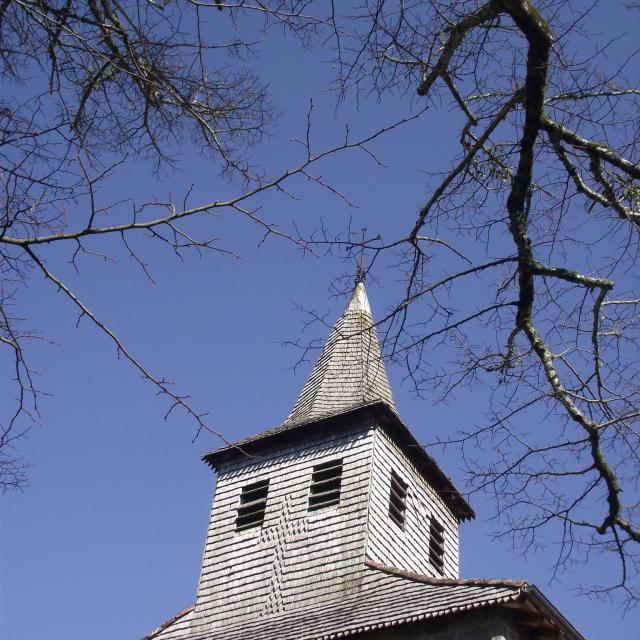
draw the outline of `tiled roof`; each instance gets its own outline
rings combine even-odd
[[[198,627],[196,618],[177,633],[169,626],[155,635],[149,635],[147,639],[162,640],[174,639],[187,640],[230,640],[251,638],[251,640],[325,640],[350,636],[361,631],[388,627],[442,616],[516,599],[520,594],[520,588],[510,585],[485,585],[429,584],[366,567],[361,590],[341,598],[287,611],[271,616],[257,617],[253,620],[227,624],[213,628]]]
[[[389,568],[367,561],[361,586],[357,591],[343,597],[241,622],[212,627],[198,626],[197,619],[189,614],[174,624],[183,623],[180,629],[165,627],[149,636],[144,640],[243,640],[247,638],[255,640],[328,640],[343,638],[367,631],[388,628],[442,617],[469,610],[525,601],[536,590],[524,581],[500,580],[455,580],[431,578]],[[549,622],[561,629],[564,637],[573,640],[584,640],[554,609]]]

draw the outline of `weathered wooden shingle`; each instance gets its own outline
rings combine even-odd
[[[319,358],[292,411],[284,425],[294,425],[313,421],[350,410],[359,406],[381,401],[397,412],[381,354],[379,343],[364,285],[360,282],[354,290],[349,304],[336,323]]]
[[[351,636],[359,633],[443,617],[470,610],[497,606],[527,599],[535,601],[538,606],[546,602],[539,592],[523,581],[497,580],[464,580],[436,579],[385,568],[368,561],[360,588],[355,592],[321,603],[311,603],[306,606],[240,623],[230,619],[221,625],[209,626],[192,619],[188,629],[182,627],[178,634],[172,633],[171,626],[147,638],[157,640],[241,640],[329,640]],[[563,637],[578,640],[582,638],[556,610],[541,610],[550,625],[561,630]]]
[[[207,454],[205,458],[209,463],[229,452],[242,452],[246,447],[298,429],[304,425],[349,412],[359,408],[382,403],[397,417],[397,410],[381,355],[381,350],[364,285],[360,283],[354,288],[349,304],[334,326],[321,355],[288,418],[281,424]]]
[[[430,524],[433,518],[445,526],[444,577],[457,578],[459,574],[458,556],[459,522],[444,500],[424,478],[397,444],[382,430],[376,430],[372,465],[367,541],[367,556],[386,565],[404,568],[422,574],[434,576],[440,575],[430,562]],[[404,526],[401,530],[389,516],[389,502],[392,473],[396,473],[407,485],[406,508]]]
[[[242,457],[224,464],[220,469],[206,543],[193,623],[222,624],[227,620],[240,621],[270,615],[287,609],[325,600],[348,590],[359,581],[363,571],[362,560],[366,549],[367,508],[375,424],[371,419],[353,424],[350,429],[329,436],[316,434],[286,448],[279,448],[258,457]],[[323,509],[309,510],[309,501],[315,468],[338,460],[342,463],[339,501]],[[269,492],[262,526],[238,531],[236,524],[237,511],[244,486],[269,480]]]

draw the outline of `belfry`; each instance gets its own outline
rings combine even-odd
[[[281,425],[203,456],[218,475],[195,604],[149,634],[145,640],[326,640],[348,636],[364,640],[406,638],[438,640],[585,640],[535,587],[522,580],[459,579],[459,524],[474,517],[473,510],[400,419],[382,360],[381,351],[364,284],[359,281],[343,314],[339,317],[289,417]]]

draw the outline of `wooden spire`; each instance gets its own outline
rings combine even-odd
[[[397,411],[382,358],[381,351],[364,284],[360,280],[354,289],[347,307],[336,323],[328,339],[323,351],[285,424],[300,424],[348,411],[363,405],[379,401],[385,402],[396,414]]]

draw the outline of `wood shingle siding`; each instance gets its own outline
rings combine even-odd
[[[416,620],[434,619],[467,610],[472,610],[515,601],[522,597],[526,583],[495,582],[491,584],[431,584],[365,566],[357,590],[338,594],[320,603],[309,597],[297,607],[250,620],[242,620],[229,617],[223,625],[211,625],[210,620],[191,618],[189,632],[169,635],[169,629],[155,636],[154,640],[183,640],[187,637],[196,640],[324,640],[360,634],[365,630],[381,629]]]
[[[360,580],[365,543],[368,494],[374,425],[367,422],[328,440],[303,442],[284,451],[275,451],[259,459],[247,458],[230,463],[225,470],[221,468],[212,511],[194,617],[212,623],[230,618],[239,619],[276,612],[310,596],[321,599],[348,590]],[[339,503],[312,512],[308,512],[309,494],[315,467],[342,460]],[[269,489],[262,526],[236,532],[236,516],[243,488],[268,480]]]
[[[448,527],[443,573],[450,577],[457,577],[457,521],[436,493],[380,426],[367,422],[330,439],[305,441],[283,452],[276,450],[257,459],[249,458],[234,461],[221,470],[213,506],[194,618],[205,618],[211,625],[229,618],[249,618],[256,615],[270,615],[305,602],[334,597],[359,587],[365,553],[375,560],[428,575],[440,575],[429,560],[429,519],[433,513]],[[237,531],[237,516],[244,492],[267,484],[268,491],[262,526]],[[339,472],[339,502],[309,512],[309,500],[315,480],[320,483]],[[392,473],[406,491],[403,530],[388,516]]]
[[[458,521],[438,494],[427,482],[401,450],[382,429],[377,429],[375,438],[368,532],[367,556],[385,564],[432,576],[444,576],[454,578],[458,576]],[[407,492],[404,528],[400,529],[388,516],[392,473],[396,473],[407,485]],[[445,543],[442,574],[429,562],[430,546],[430,520],[433,514],[445,528]]]
[[[396,412],[395,404],[382,358],[376,330],[363,284],[359,283],[355,288],[349,303],[331,331],[323,350],[291,413],[284,424],[291,425],[307,422],[345,411],[370,402],[382,400]]]

